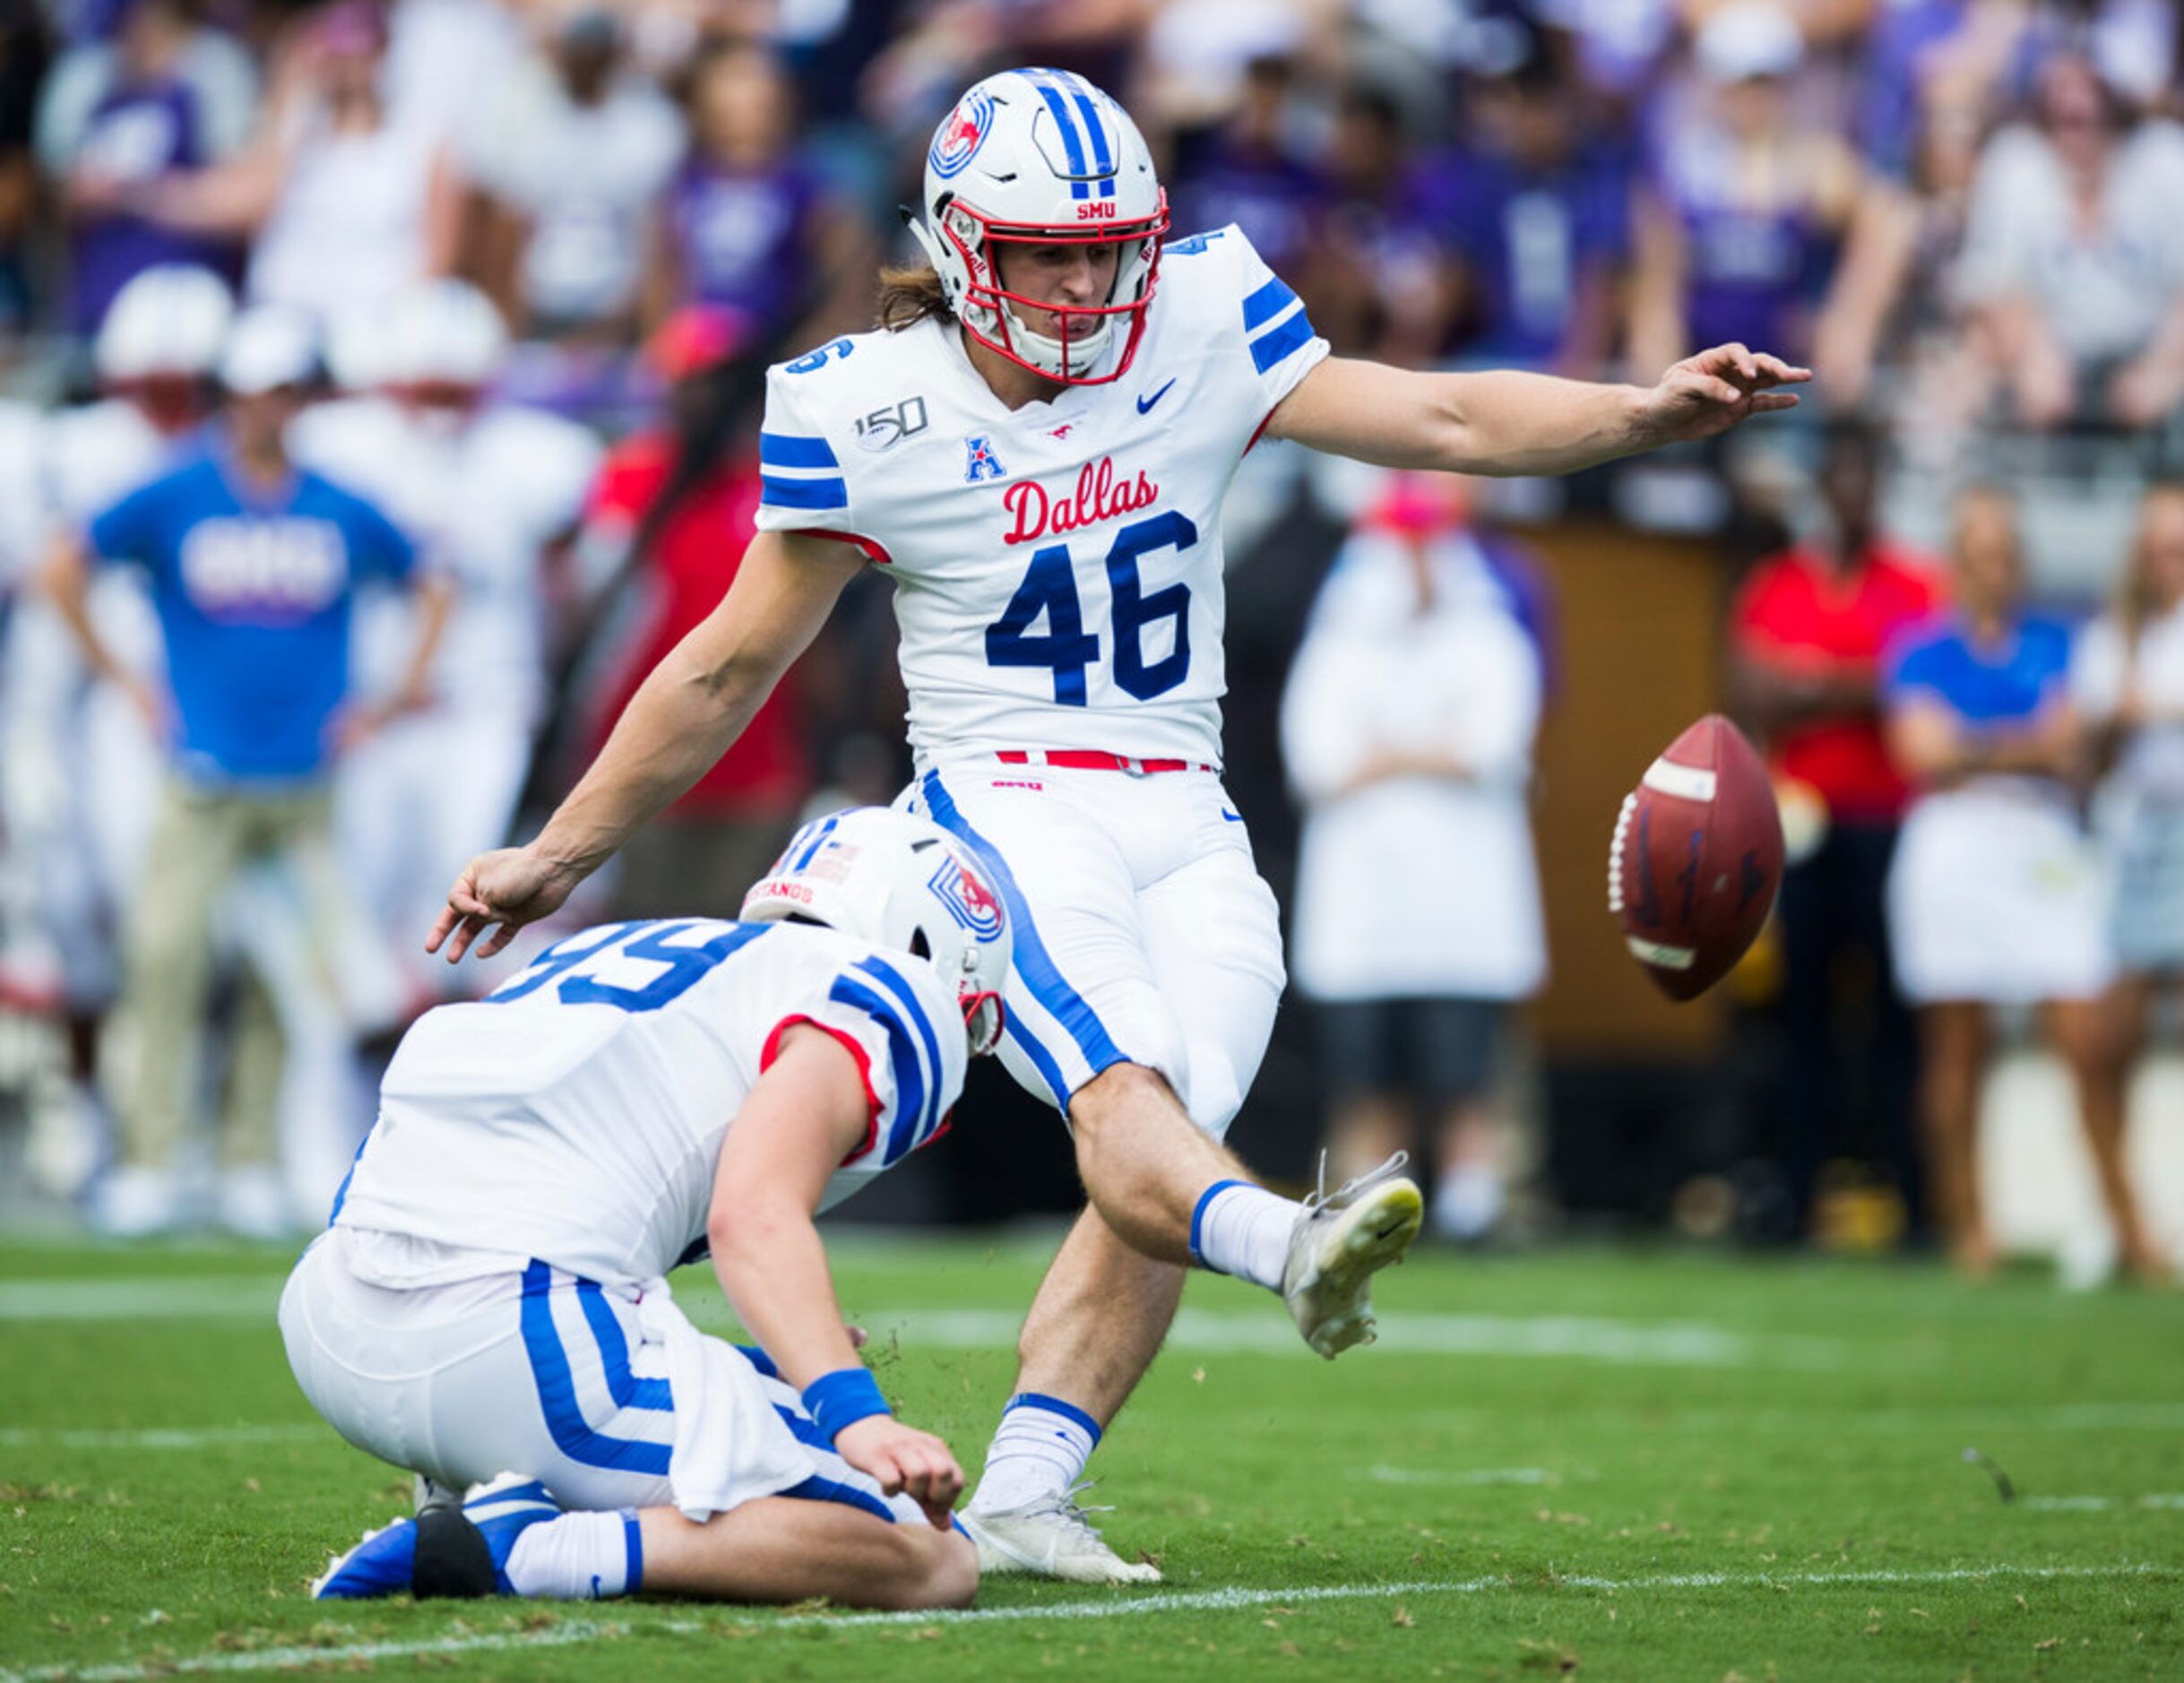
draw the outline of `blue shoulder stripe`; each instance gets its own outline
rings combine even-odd
[[[1310,341],[1315,332],[1304,309],[1299,307],[1279,325],[1251,342],[1250,350],[1256,371],[1263,375]]]
[[[845,479],[785,479],[761,473],[762,502],[776,507],[803,509],[846,509],[849,505]]]
[[[1243,300],[1243,318],[1247,332],[1254,332],[1281,314],[1297,301],[1297,293],[1277,276],[1273,276]]]
[[[835,453],[824,437],[762,432],[760,437],[760,458],[763,466],[798,468],[840,467]]]
[[[881,1152],[882,1167],[892,1166],[907,1151],[920,1131],[920,1120],[928,1102],[915,1044],[894,1008],[883,997],[845,975],[838,979],[829,995],[831,1000],[856,1007],[879,1023],[886,1034],[896,1092],[896,1117]]]
[[[931,1128],[937,1126],[945,1073],[940,1046],[931,1023],[910,983],[887,962],[876,956],[858,962],[855,968],[873,976],[894,997],[918,1031],[931,1076],[931,1090],[926,1115],[919,1119],[917,1130],[898,1152],[891,1136],[889,1157],[891,1161],[928,1140]],[[894,1135],[900,1135],[904,1123],[899,1117]]]

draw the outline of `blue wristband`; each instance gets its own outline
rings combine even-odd
[[[827,1440],[832,1443],[842,1430],[863,1418],[892,1413],[872,1373],[861,1367],[853,1367],[824,1374],[805,1387],[801,1396],[806,1408]]]

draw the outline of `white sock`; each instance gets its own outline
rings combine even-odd
[[[1046,1494],[1065,1492],[1082,1476],[1087,1459],[1101,1437],[1101,1429],[1089,1414],[1061,1399],[1026,1392],[1011,1399],[994,1437],[980,1481],[968,1510],[974,1514],[990,1514],[1014,1508]]]
[[[530,1599],[593,1600],[634,1593],[642,1586],[643,1556],[635,1510],[574,1512],[529,1526],[515,1538],[504,1569],[517,1594]]]
[[[1437,1186],[1431,1213],[1433,1228],[1440,1237],[1453,1240],[1469,1240],[1485,1237],[1499,1219],[1506,1203],[1504,1187],[1498,1175],[1483,1166],[1471,1165],[1457,1167],[1443,1176]]]
[[[1246,1182],[1228,1180],[1216,1183],[1201,1195],[1194,1212],[1189,1244],[1192,1257],[1206,1269],[1243,1278],[1279,1292],[1291,1237],[1302,1206]]]

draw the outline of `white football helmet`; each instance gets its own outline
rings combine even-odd
[[[97,372],[106,384],[116,386],[161,376],[203,377],[212,370],[221,353],[235,306],[226,285],[208,268],[179,263],[154,265],[139,272],[118,291],[100,324],[93,350]]]
[[[955,989],[963,1008],[971,1056],[983,1056],[997,1046],[1005,1019],[1000,990],[1012,958],[1012,935],[1003,905],[985,867],[955,839],[928,820],[884,807],[861,807],[830,815],[800,828],[767,875],[747,893],[739,913],[744,921],[807,920],[929,960]]]
[[[508,334],[499,312],[482,291],[463,280],[434,280],[413,289],[398,302],[387,345],[384,376],[387,384],[411,389],[478,391],[493,384],[501,373],[508,351]]]
[[[905,219],[930,258],[958,321],[982,344],[1019,364],[1066,384],[1102,384],[1121,377],[1134,358],[1155,284],[1161,239],[1168,226],[1167,203],[1145,142],[1132,119],[1111,97],[1073,73],[1029,67],[996,73],[971,86],[937,130],[928,154],[922,220]],[[1087,308],[1062,307],[1006,290],[1001,286],[994,247],[1005,244],[1118,246],[1114,280],[1105,301]],[[1060,337],[1032,332],[1015,306],[1050,313],[1059,319]],[[1127,317],[1126,333],[1116,335],[1116,317]]]

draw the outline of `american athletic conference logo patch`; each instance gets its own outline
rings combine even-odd
[[[990,436],[978,435],[966,437],[967,461],[964,483],[974,484],[986,479],[997,479],[1006,477],[1007,470],[993,450]]]
[[[945,859],[928,885],[956,921],[980,940],[992,940],[999,935],[1005,920],[1001,902],[992,891],[952,857]]]
[[[973,91],[945,118],[937,131],[928,153],[928,162],[934,173],[943,180],[955,177],[971,161],[992,127],[993,110],[991,99],[983,91]]]

